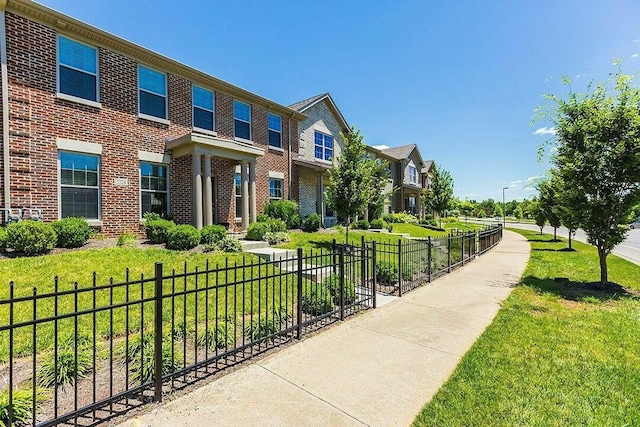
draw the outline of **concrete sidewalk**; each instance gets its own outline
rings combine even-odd
[[[376,426],[409,425],[422,407],[448,378],[464,354],[492,321],[502,302],[518,282],[529,258],[529,243],[517,233],[505,231],[504,239],[497,247],[470,264],[381,308],[367,312],[210,383],[190,393],[159,405],[146,414],[125,422],[122,427],[137,426],[348,426],[367,425]]]

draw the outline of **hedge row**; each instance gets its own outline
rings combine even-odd
[[[34,221],[23,221],[9,224],[6,228],[0,228],[0,250],[5,251],[9,248],[26,255],[34,255],[46,253],[55,247],[68,248],[75,248],[83,246],[91,236],[93,232],[86,219],[77,217],[69,217],[54,222],[50,224]]]

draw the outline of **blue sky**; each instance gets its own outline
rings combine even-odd
[[[502,1],[295,1],[257,1],[229,2],[200,0],[162,1],[111,0],[107,1],[42,0],[43,4],[285,105],[324,92],[330,92],[349,123],[361,129],[368,145],[417,143],[425,159],[432,159],[451,172],[455,182],[455,194],[460,197],[502,199],[502,188],[508,186],[507,200],[534,195],[526,186],[528,179],[544,174],[548,166],[537,162],[537,147],[550,135],[534,135],[535,130],[550,126],[546,122],[531,124],[532,113],[544,93],[566,93],[559,77],[569,74],[578,90],[592,80],[603,80],[613,71],[612,58],[622,58],[624,72],[637,73],[640,65],[640,2],[619,0],[599,1],[573,0],[524,2]]]

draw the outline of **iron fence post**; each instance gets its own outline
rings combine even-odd
[[[447,248],[448,264],[448,268],[447,270],[450,274],[451,270],[451,234],[448,234],[447,237]]]
[[[376,243],[374,240],[372,243],[372,299],[373,297],[372,304],[374,309],[377,308],[377,296],[376,289],[377,285],[376,268]]]
[[[461,258],[462,266],[464,266],[465,248],[465,237],[466,233],[463,233],[461,239]]]
[[[402,267],[402,241],[398,239],[398,289],[399,297],[402,297],[402,284],[403,280]]]
[[[368,259],[367,258],[365,242],[364,236],[362,236],[361,243],[361,252],[360,257],[361,263],[360,261],[361,267],[361,288],[364,289],[366,288],[366,278],[367,272],[366,268]],[[354,291],[355,293],[355,288]]]
[[[336,274],[337,272],[337,263],[336,254],[337,250],[336,245],[336,239],[333,239],[332,242],[332,265],[333,273]]]
[[[303,316],[302,307],[302,280],[303,258],[303,251],[300,246],[297,251],[297,310],[297,339],[302,339],[302,326],[303,322],[302,320]],[[335,239],[334,241],[334,248],[335,246]]]
[[[345,316],[344,302],[345,302],[344,278],[345,268],[344,262],[345,262],[344,258],[344,254],[345,248],[341,246],[339,253],[339,261],[338,265],[339,271],[339,288],[340,296],[339,300],[340,306],[340,321],[344,320]]]
[[[432,241],[431,236],[428,236],[427,241],[427,247],[428,251],[427,254],[427,280],[430,284],[431,280],[432,268],[431,269],[432,257],[432,253],[431,255],[432,247]]]
[[[154,325],[154,395],[154,402],[162,402],[162,374],[163,370],[162,363],[162,320],[163,266],[162,262],[155,262],[155,302]]]

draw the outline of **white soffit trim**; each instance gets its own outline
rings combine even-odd
[[[102,145],[100,144],[88,142],[73,140],[61,138],[57,138],[57,148],[61,150],[93,154],[102,155]]]
[[[280,172],[273,171],[269,171],[269,178],[284,179],[284,173]]]
[[[171,156],[168,154],[160,153],[156,153],[144,151],[139,150],[138,155],[139,160],[145,162],[156,163],[169,164],[171,160]]]

